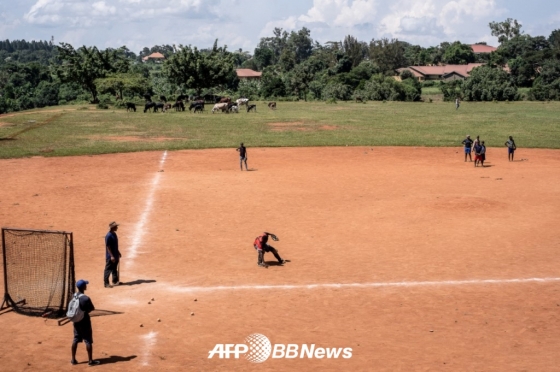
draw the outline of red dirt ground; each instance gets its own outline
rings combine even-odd
[[[239,172],[238,156],[233,149],[169,152],[161,168],[162,152],[76,157],[1,160],[0,226],[73,231],[75,243],[76,277],[90,280],[88,294],[97,308],[125,314],[94,317],[94,357],[103,361],[98,370],[235,371],[553,371],[560,365],[560,281],[541,283],[515,283],[399,286],[350,288],[237,289],[190,292],[188,288],[216,286],[445,281],[560,277],[560,151],[520,149],[516,155],[519,161],[507,162],[506,149],[488,149],[489,167],[479,168],[463,162],[461,149],[447,148],[249,148],[249,172]],[[79,371],[87,365],[70,366],[71,326],[8,312],[0,316],[0,369],[8,371]],[[252,333],[263,333],[274,343],[315,344],[319,347],[352,347],[351,359],[270,359],[259,365],[245,360],[207,358],[216,343],[241,343]],[[120,221],[119,238],[123,257],[120,280],[139,284],[106,289],[101,285],[104,262],[103,239],[111,220]],[[274,231],[281,239],[273,244],[289,262],[283,267],[258,268],[252,241],[262,231]],[[79,345],[78,361],[86,361],[85,346]]]

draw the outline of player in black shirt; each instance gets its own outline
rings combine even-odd
[[[240,155],[240,164],[241,172],[243,169],[243,162],[245,165],[246,171],[248,171],[247,164],[247,150],[243,143],[241,143],[239,148],[236,149],[236,151],[238,151]]]

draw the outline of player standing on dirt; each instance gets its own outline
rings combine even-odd
[[[465,160],[464,160],[466,163],[467,159],[467,154],[471,162],[472,162],[471,150],[473,142],[469,135],[467,135],[465,139],[466,140],[461,141],[464,146]]]
[[[245,165],[246,171],[248,171],[247,164],[247,150],[243,143],[241,143],[239,148],[236,149],[237,152],[238,150],[240,157],[240,164],[241,172],[243,169],[243,162]]]
[[[273,247],[267,244],[269,235],[276,241],[279,239],[274,234],[265,232],[256,238],[254,242],[254,247],[258,253],[258,266],[266,268],[269,266],[264,262],[264,253],[268,252],[272,252],[275,257],[280,265],[286,263],[287,261],[282,259],[279,255],[277,250]]]
[[[512,137],[513,136],[509,136],[509,140],[505,142],[505,146],[508,147],[508,161],[513,161],[514,159],[514,153],[516,149],[516,145]]]
[[[71,364],[74,365],[78,364],[76,357],[77,347],[78,343],[84,342],[86,344],[86,348],[88,355],[88,366],[94,366],[101,363],[97,360],[93,360],[92,356],[93,352],[93,343],[91,319],[89,313],[95,309],[91,299],[87,296],[84,293],[87,288],[88,281],[84,280],[80,280],[76,283],[79,293],[79,306],[83,313],[83,319],[78,322],[73,323],[74,327],[74,337],[71,349],[72,355]]]
[[[113,286],[109,284],[109,276],[112,275],[113,285],[118,285],[122,284],[119,280],[118,266],[121,256],[118,245],[118,238],[116,232],[118,229],[119,224],[113,221],[109,225],[110,231],[106,234],[105,238],[106,260],[106,264],[104,272],[104,284],[105,288],[110,288]]]

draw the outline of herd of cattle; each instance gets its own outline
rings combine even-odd
[[[177,98],[174,103],[168,103],[165,96],[160,96],[160,101],[156,102],[152,101],[151,96],[147,95],[145,96],[146,102],[144,108],[144,113],[149,112],[165,112],[174,109],[177,111],[186,111],[186,103],[190,103],[188,110],[196,114],[198,112],[203,113],[205,110],[206,97],[194,97],[190,99],[186,96],[182,95]],[[250,104],[249,99],[245,98],[241,98],[234,100],[228,97],[213,97],[213,107],[211,111],[213,113],[217,112],[230,113],[239,113],[241,106],[246,106],[246,112],[256,112],[256,104]],[[126,110],[136,112],[136,105],[131,102],[126,102]],[[276,102],[268,102],[268,108],[275,110],[276,108]]]

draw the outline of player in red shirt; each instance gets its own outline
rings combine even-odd
[[[267,244],[269,235],[273,238],[276,242],[278,239],[275,234],[265,232],[256,238],[254,242],[254,247],[258,253],[258,266],[266,268],[269,266],[264,262],[264,252],[272,252],[275,257],[278,261],[280,265],[288,261],[282,259],[279,255],[277,250],[273,247]]]

